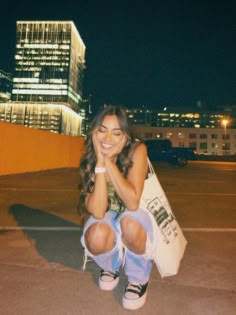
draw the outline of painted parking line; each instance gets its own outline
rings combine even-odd
[[[56,192],[69,192],[67,191],[77,192],[80,190],[76,189],[53,189],[49,188],[47,189],[43,188],[45,189],[35,188],[0,188],[0,191],[33,191],[46,192],[50,191],[51,193],[51,191]]]
[[[166,193],[170,194],[185,195],[202,195],[217,196],[236,196],[236,193],[215,193],[199,192],[170,192],[166,191]]]
[[[80,191],[77,189],[54,189],[50,188],[46,189],[34,188],[0,188],[0,191],[28,191],[49,192],[74,192],[78,193]],[[204,192],[179,192],[167,191],[166,189],[166,193],[168,194],[187,195],[198,195],[217,196],[236,196],[236,193],[222,193],[208,192],[210,193]]]
[[[24,226],[16,226],[18,227],[6,226],[7,227],[2,226],[1,228],[0,226],[0,230],[4,231],[16,231],[20,230],[37,231],[81,231],[82,229],[83,228],[79,226],[77,227],[42,227]]]
[[[236,228],[182,228],[183,231],[190,232],[236,232]]]
[[[0,230],[3,231],[16,231],[20,230],[37,231],[80,231],[84,228],[80,226],[76,227],[44,227],[24,226],[16,226],[18,227],[10,226],[0,226]],[[182,228],[183,231],[188,232],[214,232],[212,233],[219,232],[236,232],[236,228]]]

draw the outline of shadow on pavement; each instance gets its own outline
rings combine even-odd
[[[83,262],[83,249],[80,243],[80,239],[82,231],[82,228],[78,225],[65,220],[57,216],[38,209],[34,209],[22,204],[13,204],[9,209],[9,213],[13,216],[18,225],[27,237],[29,239],[33,240],[35,244],[35,247],[39,254],[45,258],[50,263],[58,263],[70,268],[77,269],[81,269]]]
[[[83,248],[80,242],[80,238],[82,233],[82,227],[78,225],[65,220],[61,218],[38,209],[31,208],[22,204],[13,204],[9,209],[9,213],[13,216],[18,225],[23,231],[27,238],[34,241],[34,245],[39,254],[43,257],[50,263],[62,264],[63,266],[77,270],[82,270],[84,254]],[[97,280],[100,269],[93,261],[86,264],[86,272],[90,273],[94,283],[97,283]],[[122,289],[117,288],[114,292],[114,298],[118,301],[120,301],[126,282],[126,278],[121,270],[120,286]]]

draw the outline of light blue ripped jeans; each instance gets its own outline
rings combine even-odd
[[[111,210],[107,211],[103,219],[96,219],[92,216],[90,216],[84,227],[83,234],[81,238],[81,243],[85,250],[85,259],[83,268],[84,270],[87,261],[87,257],[91,257],[100,268],[104,270],[113,272],[120,269],[121,266],[124,266],[124,270],[129,282],[144,284],[149,280],[149,276],[152,268],[152,245],[153,235],[151,222],[146,212],[141,208],[139,208],[135,211],[131,211],[125,210],[117,219],[117,212]],[[84,239],[84,235],[89,226],[97,222],[106,223],[115,231],[115,247],[110,251],[100,255],[94,255],[90,253],[86,247]],[[130,217],[140,223],[147,234],[146,249],[145,253],[142,255],[138,255],[130,251],[122,242],[121,238],[120,219],[126,216]]]

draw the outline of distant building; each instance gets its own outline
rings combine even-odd
[[[144,109],[128,109],[128,115],[133,125],[143,125],[157,127],[170,127],[179,128],[177,127],[186,128],[222,128],[222,119],[227,119],[231,122],[227,127],[233,127],[233,117],[224,114],[224,112],[214,112],[202,113],[198,111],[179,111],[177,110],[169,112],[165,111],[159,111]]]
[[[169,139],[174,147],[190,147],[196,150],[198,154],[211,155],[236,155],[236,129],[229,129],[225,127],[217,128],[197,128],[175,127],[158,127],[139,125],[133,125],[132,128],[135,135],[139,138],[144,140],[149,139]]]
[[[0,102],[5,102],[9,101],[11,97],[12,87],[12,74],[4,72],[5,71],[0,70]]]
[[[212,111],[207,113],[197,112],[171,111],[173,112],[163,111],[156,111],[145,109],[128,109],[127,112],[132,124],[132,128],[136,136],[144,140],[149,139],[170,139],[174,147],[193,147],[199,154],[210,155],[236,155],[236,135],[235,116],[227,111],[226,116],[224,111],[216,113]]]
[[[14,123],[23,124],[29,127],[44,129],[49,131],[73,135],[81,135],[82,129],[80,110],[82,110],[82,98],[83,78],[85,66],[85,46],[73,22],[71,21],[18,21],[16,24],[16,38],[15,71],[13,81],[12,97],[11,98],[12,102],[4,106],[0,104],[0,119]],[[64,122],[63,117],[66,118],[67,123],[70,128],[63,128]],[[71,128],[73,125],[75,129]]]

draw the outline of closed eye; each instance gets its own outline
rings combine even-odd
[[[106,128],[101,126],[100,126],[98,130],[98,131],[103,133],[106,132]]]

